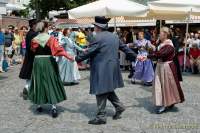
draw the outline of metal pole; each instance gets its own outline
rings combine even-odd
[[[116,18],[115,16],[114,18],[114,30],[115,34],[117,31]]]
[[[160,20],[160,30],[161,32],[162,24],[162,20]]]
[[[35,0],[36,4],[35,2],[36,6],[36,19],[38,19],[39,21],[40,17],[40,7],[39,9],[40,0]]]
[[[184,73],[186,71],[186,67],[187,55],[187,42],[189,30],[189,24],[191,19],[191,15],[192,9],[191,9],[188,16],[187,20],[186,29],[186,35],[185,40],[186,38],[185,43],[184,56]]]
[[[143,3],[147,6],[148,5],[148,1],[150,0],[144,0],[145,3]]]

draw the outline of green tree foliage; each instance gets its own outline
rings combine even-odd
[[[18,11],[20,12],[19,13],[20,16],[25,18],[28,17],[29,13],[29,9],[27,8],[23,10]]]
[[[95,1],[93,0],[31,0],[30,3],[27,8],[29,8],[33,10],[37,10],[39,13],[40,14],[40,18],[44,19],[44,18],[48,16],[48,12],[54,10],[58,10],[56,11],[63,10],[68,10],[90,2]]]
[[[28,11],[27,9],[37,10],[37,14],[38,13],[40,14],[40,18],[44,19],[44,18],[48,16],[48,12],[54,10],[58,10],[56,11],[63,10],[68,10],[82,5],[86,4],[90,2],[97,1],[95,0],[31,0],[29,5],[28,5],[26,10],[22,11],[21,11],[23,15],[27,15],[27,11]],[[148,1],[154,1],[152,0],[131,0],[142,4],[145,4],[146,5]]]

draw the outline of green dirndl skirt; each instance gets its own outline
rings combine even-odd
[[[35,104],[55,104],[63,101],[66,100],[66,94],[60,77],[58,68],[57,64],[55,60],[52,56],[36,56],[34,60],[33,70],[31,78],[31,84],[29,92],[29,99]]]

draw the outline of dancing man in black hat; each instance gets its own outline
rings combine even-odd
[[[115,92],[115,89],[124,87],[124,85],[120,69],[120,66],[118,56],[118,50],[121,50],[126,53],[127,57],[132,61],[135,60],[136,54],[132,51],[124,44],[121,43],[119,38],[115,35],[112,33],[107,31],[108,27],[108,23],[110,19],[103,17],[97,16],[99,17],[95,17],[95,23],[94,23],[96,35],[94,40],[89,46],[89,47],[88,51],[76,57],[76,62],[80,62],[89,58],[90,58],[91,73],[90,78],[90,94],[92,94],[96,95],[96,96],[98,111],[95,119],[89,121],[89,124],[96,124],[94,125],[106,124],[106,110],[105,112],[106,104],[107,100],[108,100],[112,103],[116,110],[116,112],[114,116],[113,117],[114,121],[121,118],[121,114],[125,111],[125,107],[124,106],[120,101],[118,97]]]

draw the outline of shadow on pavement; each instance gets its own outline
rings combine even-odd
[[[9,77],[0,75],[0,80],[3,80],[8,78]]]
[[[130,84],[134,85],[131,83],[131,79],[123,79],[123,80],[125,83],[130,85]]]
[[[81,80],[79,81],[90,80],[90,76],[88,76],[81,78]]]
[[[152,114],[155,114],[155,107],[151,101],[152,101],[152,97],[147,97],[145,98],[135,98],[135,100],[137,100],[139,104],[138,105],[134,105],[134,107],[138,107],[141,108],[142,107]],[[170,112],[178,112],[179,110],[176,106],[171,109],[166,111],[165,113]]]
[[[146,91],[151,92],[152,92],[152,86],[146,86],[142,85],[142,83],[138,81],[137,80],[135,84],[132,84],[130,79],[125,79],[124,82],[129,85],[136,86],[140,86],[138,87]]]
[[[95,103],[82,103],[84,102],[76,104],[80,107],[76,110],[77,109],[68,108],[64,108],[64,111],[67,111],[71,113],[76,113],[80,114],[79,113],[84,115],[88,118],[90,119],[95,117],[97,109],[97,107]],[[114,111],[109,107],[111,106],[107,106],[106,112],[107,110],[107,116],[109,116],[109,117],[114,115]]]
[[[142,86],[138,87],[146,91],[151,92],[152,92],[153,88],[152,86],[148,87],[149,86],[144,86],[140,85]]]
[[[84,115],[90,119],[94,117],[95,117],[97,108],[95,103],[82,103],[84,102],[76,104],[80,107],[77,109],[69,108],[61,106],[57,106],[57,108],[59,115],[64,112],[67,111],[71,113],[83,114]],[[29,110],[35,115],[49,115],[50,117],[51,113],[51,105],[47,105],[49,104],[45,105],[42,105],[42,107],[43,111],[41,113],[36,110],[38,106],[37,105],[33,105],[29,107]],[[111,106],[107,106],[106,112],[107,110],[107,116],[110,117],[114,115],[114,108],[111,108]]]
[[[153,113],[154,113],[154,106],[151,101],[152,101],[152,97],[146,97],[144,98],[135,98],[135,100],[137,100],[139,104],[138,105],[134,105],[134,107],[143,108],[147,110],[148,112]]]
[[[51,105],[47,104],[46,105],[42,105],[42,110],[43,108],[42,112],[37,112],[37,110],[36,110],[38,106],[36,105],[31,105],[29,108],[30,111],[33,112],[34,115],[47,115],[51,116]],[[61,106],[57,106],[58,113],[59,115],[65,111],[65,108]]]

